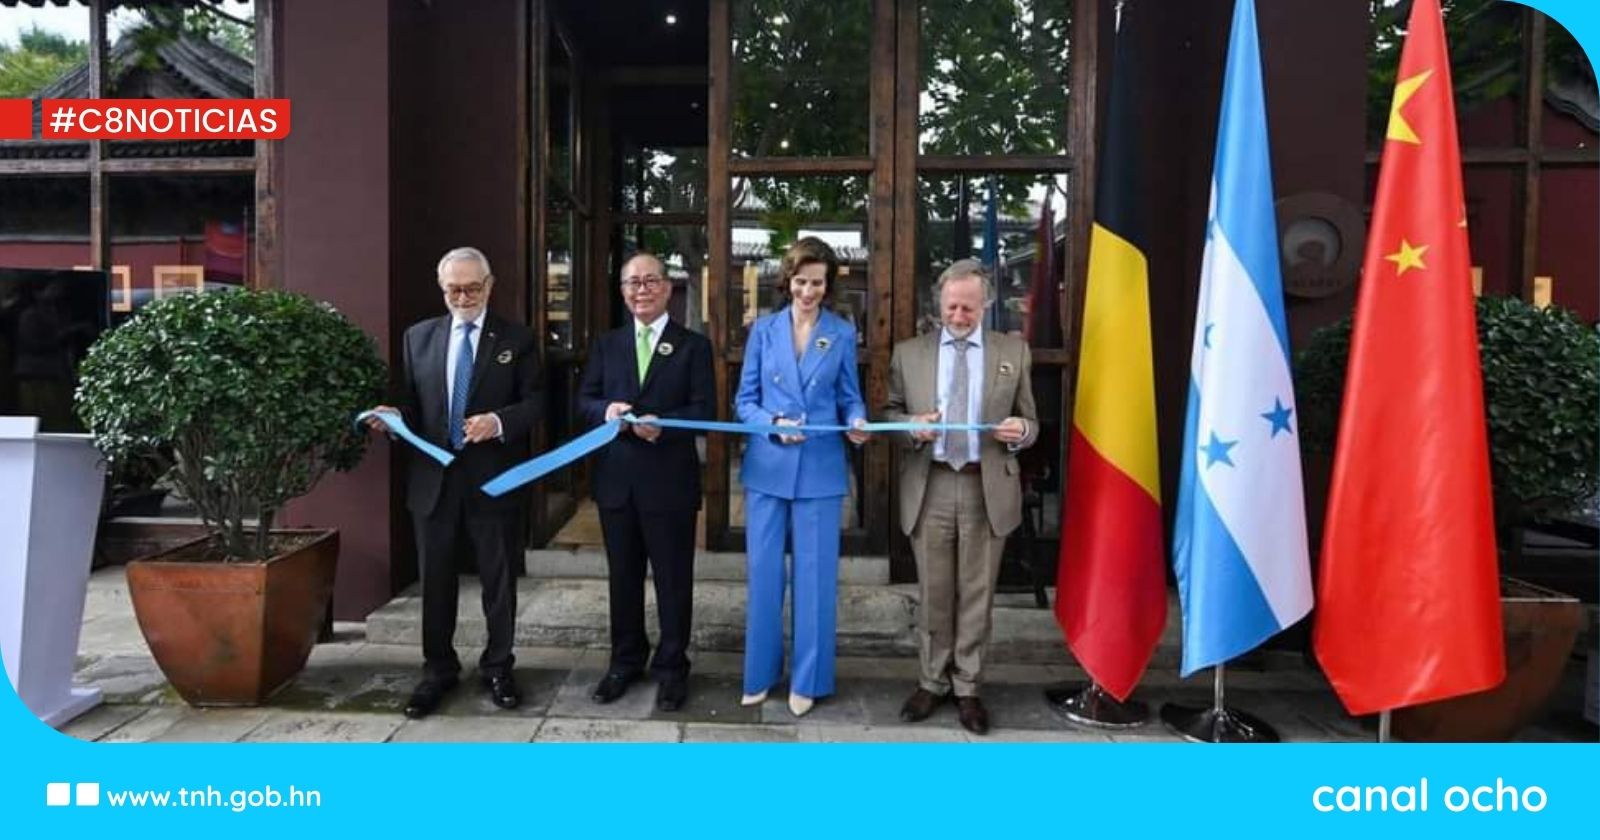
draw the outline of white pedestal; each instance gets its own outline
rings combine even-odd
[[[0,654],[9,681],[22,700],[43,722],[57,727],[100,703],[99,688],[73,688],[72,679],[104,483],[104,463],[88,435],[39,434],[37,417],[0,417],[0,526]]]

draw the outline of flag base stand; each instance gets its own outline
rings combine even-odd
[[[1280,741],[1278,733],[1267,723],[1248,713],[1234,709],[1218,707],[1195,708],[1168,703],[1162,706],[1160,715],[1167,728],[1189,741],[1205,743],[1275,743]]]
[[[1120,730],[1141,727],[1149,721],[1149,709],[1146,703],[1134,700],[1119,701],[1094,682],[1084,686],[1068,685],[1049,688],[1044,691],[1046,701],[1053,712],[1071,723],[1098,729]]]
[[[1214,667],[1214,700],[1212,706],[1201,708],[1168,703],[1163,705],[1160,715],[1168,729],[1190,741],[1205,743],[1276,743],[1280,741],[1278,733],[1266,722],[1246,712],[1227,707],[1224,701],[1224,666],[1220,663]]]

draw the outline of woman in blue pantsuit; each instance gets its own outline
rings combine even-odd
[[[816,698],[833,694],[836,602],[841,506],[848,489],[849,465],[844,446],[845,436],[858,445],[868,439],[865,431],[839,433],[749,436],[740,476],[746,492],[748,588],[743,700],[746,705],[759,705],[782,675],[786,537],[793,550],[793,637],[789,705],[796,716],[808,712]],[[780,264],[779,291],[789,305],[756,321],[749,332],[735,409],[740,422],[773,425],[819,424],[860,426],[867,418],[856,371],[856,333],[852,325],[823,306],[833,295],[839,260],[825,241],[809,236],[792,244]]]

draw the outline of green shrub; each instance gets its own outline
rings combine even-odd
[[[1572,512],[1595,496],[1600,478],[1600,333],[1580,322],[1572,312],[1555,307],[1541,310],[1517,298],[1478,298],[1477,321],[1497,523],[1501,527],[1541,521]],[[1349,317],[1316,332],[1294,362],[1302,439],[1309,450],[1332,452],[1343,393],[1351,326]]]
[[[296,294],[272,291],[229,290],[171,297],[154,302],[92,346],[80,372],[76,409],[112,467],[153,464],[197,508],[219,551],[232,560],[255,561],[268,557],[267,536],[277,512],[290,500],[308,492],[329,469],[347,470],[359,462],[366,446],[366,433],[352,425],[353,414],[380,402],[387,373],[371,339],[330,306]]]

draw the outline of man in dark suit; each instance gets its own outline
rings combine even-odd
[[[436,273],[449,313],[414,324],[404,335],[404,377],[399,408],[380,406],[379,410],[398,411],[418,435],[454,453],[455,459],[448,468],[414,450],[409,457],[407,503],[414,520],[422,588],[424,675],[403,710],[408,718],[422,718],[433,712],[458,681],[461,666],[453,645],[458,599],[458,570],[453,550],[462,534],[473,542],[482,589],[482,605],[487,625],[487,642],[478,664],[479,677],[496,705],[510,710],[520,704],[521,694],[512,674],[516,594],[513,559],[523,546],[519,517],[523,494],[511,493],[495,499],[479,491],[482,484],[527,457],[530,432],[542,408],[535,337],[530,329],[486,312],[494,280],[486,257],[479,250],[465,246],[444,254]]]
[[[612,648],[608,672],[593,691],[592,700],[603,704],[617,700],[644,671],[650,648],[645,628],[644,591],[647,563],[653,571],[661,636],[650,670],[658,682],[656,705],[662,711],[677,711],[686,699],[696,523],[701,497],[701,469],[693,432],[640,424],[625,425],[615,442],[596,453],[592,491],[599,510],[608,559],[610,623]],[[710,340],[669,320],[665,310],[673,292],[662,261],[642,251],[623,264],[620,291],[632,317],[628,324],[601,335],[591,349],[579,391],[579,407],[586,422],[594,426],[630,412],[643,420],[651,417],[704,420],[714,417],[714,374]]]

